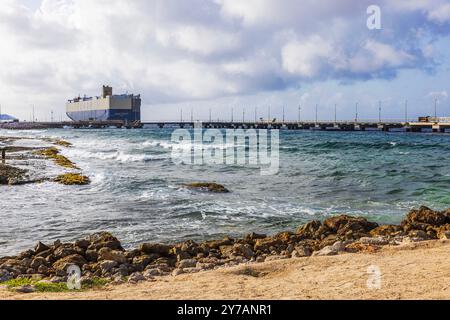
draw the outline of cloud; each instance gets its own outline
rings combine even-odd
[[[439,0],[421,1],[381,1],[384,30],[372,32],[366,28],[366,8],[373,2],[368,0],[341,0],[338,6],[335,1],[254,0],[240,1],[229,0],[191,1],[159,0],[147,1],[95,0],[43,0],[36,11],[17,0],[5,0],[0,3],[0,36],[5,44],[0,52],[0,96],[7,97],[6,103],[19,107],[16,101],[31,104],[39,94],[43,105],[63,105],[64,100],[80,93],[96,94],[102,84],[110,83],[119,91],[142,92],[145,104],[174,103],[189,100],[213,99],[295,88],[305,84],[330,80],[346,82],[374,79],[392,79],[402,69],[428,70],[436,65],[435,57],[440,53],[431,43],[436,36],[433,30],[449,22],[450,11],[448,3]],[[448,34],[444,27],[439,34]]]

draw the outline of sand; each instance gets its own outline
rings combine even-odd
[[[183,300],[206,299],[257,299],[293,299],[297,300],[312,299],[450,299],[450,240],[441,240],[410,244],[394,247],[386,247],[376,253],[341,254],[337,256],[301,258],[275,261],[247,266],[242,266],[174,277],[165,277],[153,282],[145,282],[134,285],[107,286],[107,288],[84,292],[70,293],[49,293],[17,294],[4,289],[0,289],[0,299],[91,299],[161,300],[168,299]],[[369,277],[374,278],[368,271],[369,266],[377,266],[381,272],[381,283],[371,282],[376,285],[370,289],[367,285]],[[378,283],[381,287],[376,289]]]

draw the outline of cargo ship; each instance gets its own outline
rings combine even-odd
[[[68,101],[66,105],[66,113],[69,118],[74,121],[113,121],[136,122],[141,121],[141,99],[140,95],[129,94],[113,95],[113,88],[109,86],[103,86],[102,95],[94,97],[80,97],[80,96]]]

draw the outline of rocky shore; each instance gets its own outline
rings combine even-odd
[[[15,287],[18,292],[34,292],[39,284],[64,284],[67,280],[67,269],[76,264],[82,271],[81,285],[86,288],[102,279],[102,283],[121,284],[127,282],[133,284],[143,281],[154,281],[160,277],[194,273],[239,265],[250,265],[276,260],[314,256],[328,256],[346,253],[375,252],[386,246],[397,246],[401,244],[440,239],[450,239],[450,209],[445,211],[434,211],[424,206],[408,213],[401,225],[379,225],[363,218],[343,215],[332,217],[324,221],[313,221],[301,226],[295,231],[282,232],[272,236],[252,233],[243,238],[237,239],[228,238],[198,243],[191,241],[173,244],[145,243],[134,249],[125,250],[117,238],[106,232],[95,234],[71,243],[64,243],[57,241],[52,244],[37,243],[34,249],[23,252],[16,256],[0,258],[0,283],[23,283],[17,280],[27,280],[28,285]]]
[[[70,160],[61,154],[60,148],[69,148],[72,146],[69,142],[62,140],[46,138],[0,137],[0,151],[4,152],[5,158],[0,159],[0,185],[20,185],[50,181],[68,185],[84,185],[89,183],[89,179],[81,174],[81,170]],[[51,163],[56,167],[57,174],[49,171]]]

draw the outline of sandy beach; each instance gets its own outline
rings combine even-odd
[[[35,293],[26,295],[0,289],[0,299],[35,299],[40,300],[57,299],[95,299],[120,300],[171,299],[181,300],[202,299],[293,299],[297,300],[310,299],[450,299],[450,270],[447,265],[450,260],[450,240],[441,240],[409,244],[393,247],[384,247],[380,252],[371,253],[344,254],[328,257],[313,257],[274,261],[250,266],[241,266],[175,277],[170,276],[161,278],[153,282],[144,282],[134,285],[110,286],[104,289],[74,293]],[[371,264],[378,266],[382,272],[381,289],[372,290],[367,288],[368,268]]]

